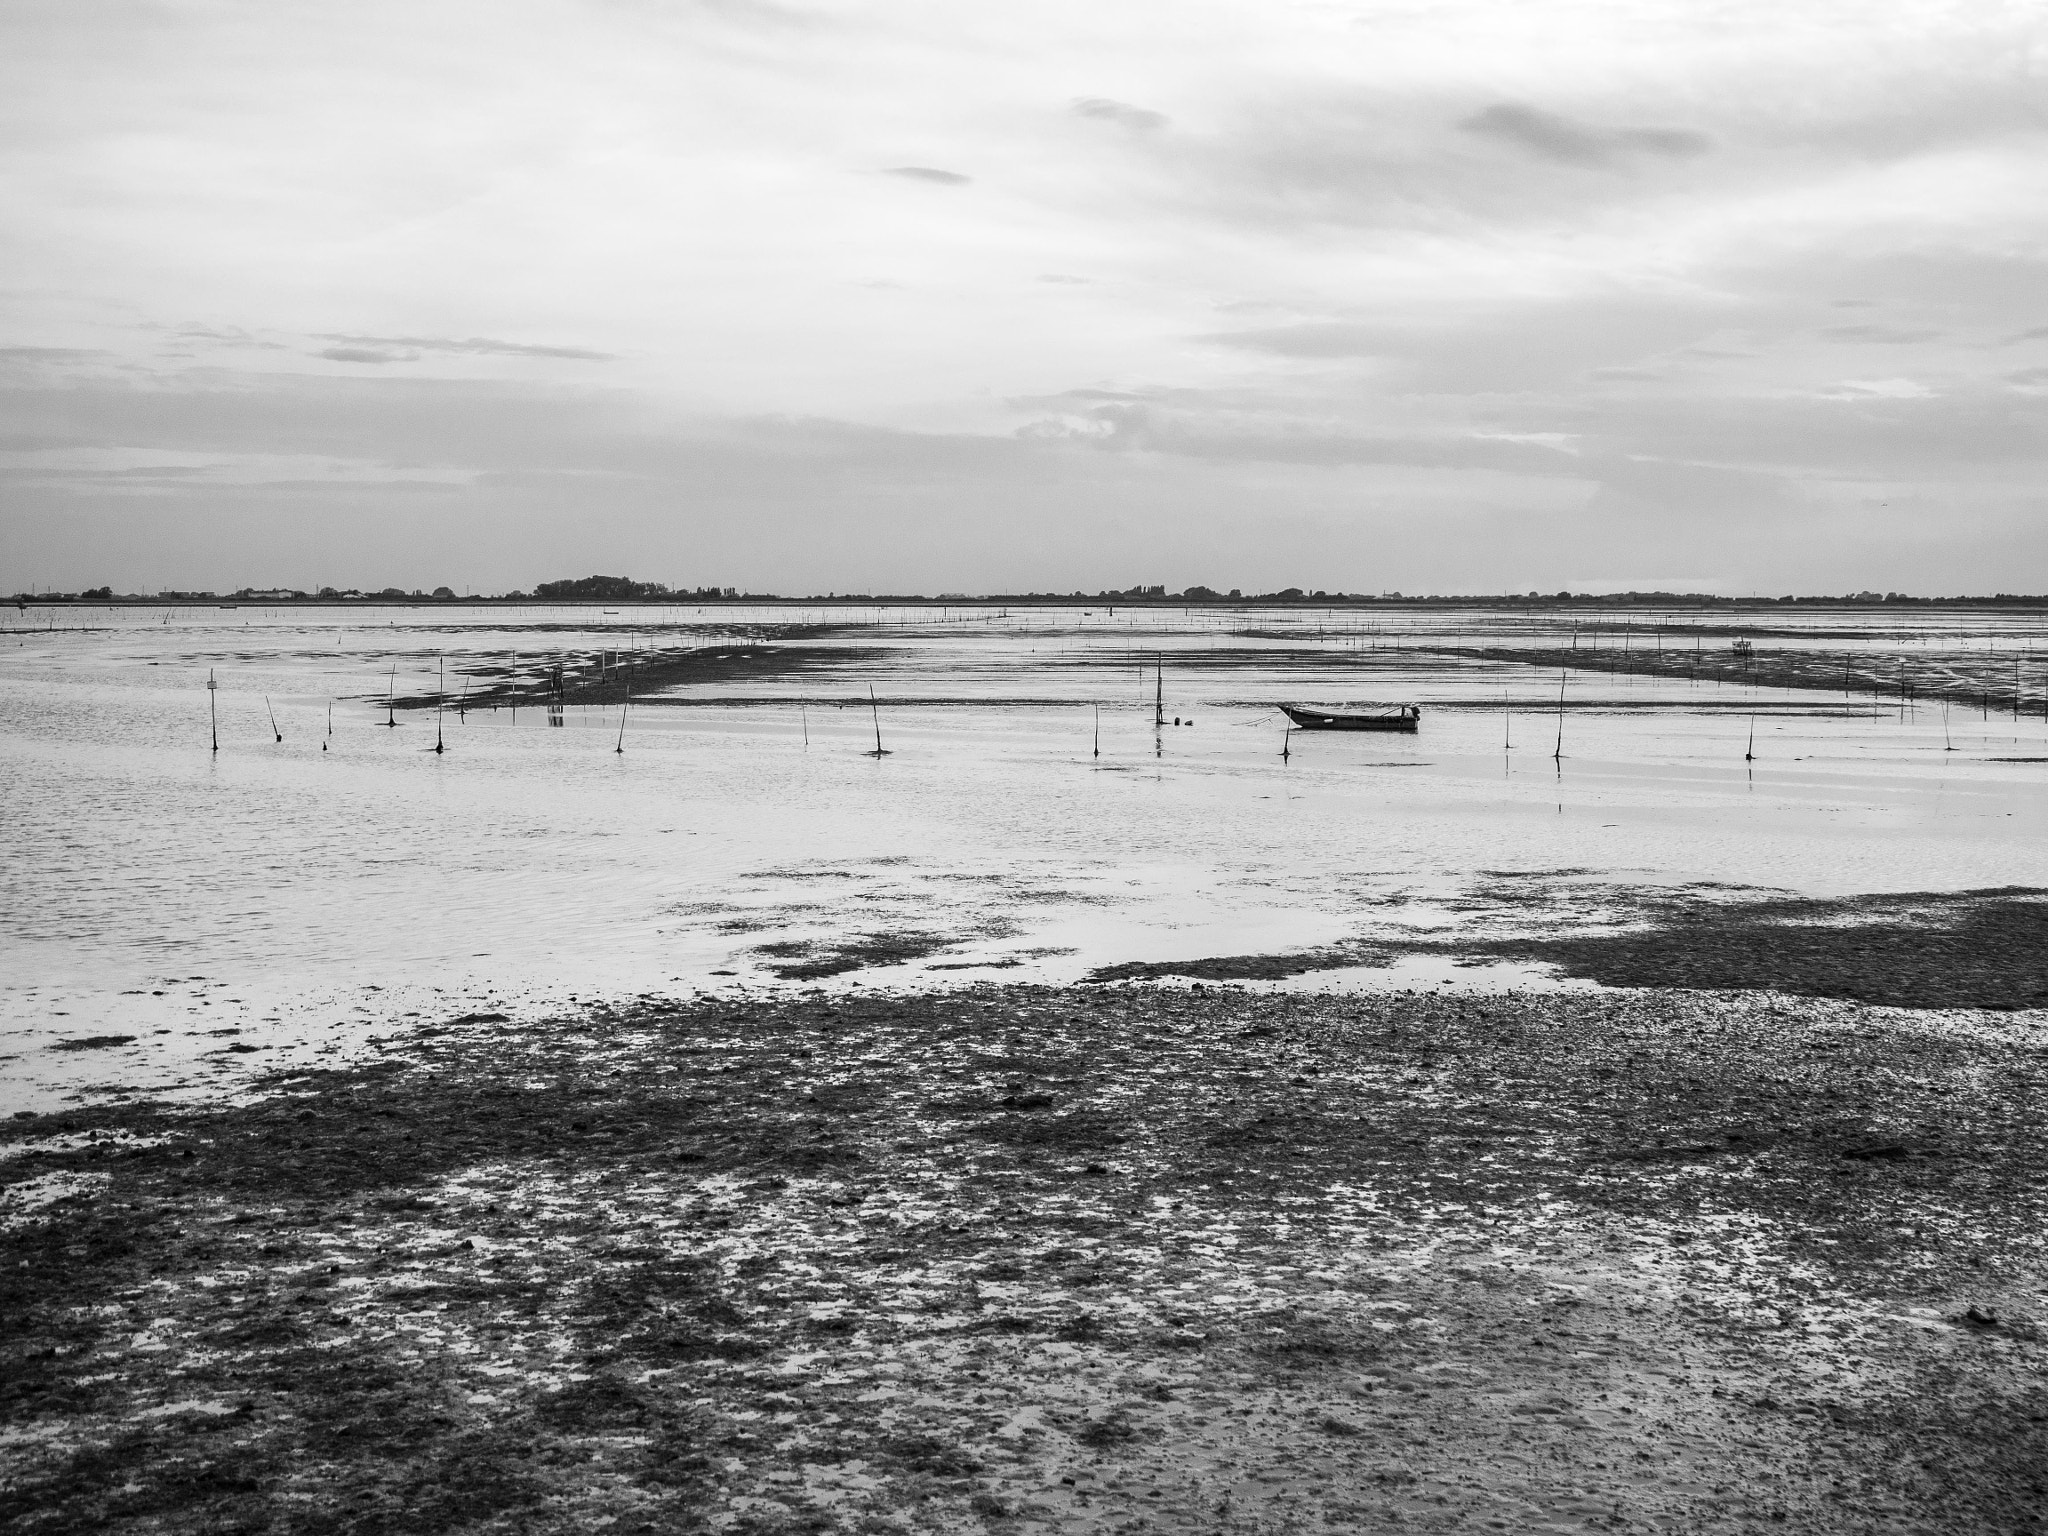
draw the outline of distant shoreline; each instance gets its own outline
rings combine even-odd
[[[2048,608],[2048,595],[1856,598],[1852,597],[1722,598],[1685,594],[1635,594],[1559,597],[1372,597],[1364,596],[1207,598],[1102,596],[1084,597],[1032,594],[960,598],[868,594],[789,596],[759,594],[727,597],[679,596],[625,599],[554,599],[520,596],[442,598],[406,597],[243,597],[229,596],[125,596],[84,598],[72,596],[16,596],[7,600],[18,608],[164,608],[235,609],[244,607],[449,609],[482,607],[570,609],[723,608],[811,605],[866,607],[982,608],[995,607],[1324,611],[1333,609],[1414,610],[1492,608],[1510,611],[1685,609],[1716,612],[1798,609],[1855,611],[1957,609],[1990,610],[2035,610]]]

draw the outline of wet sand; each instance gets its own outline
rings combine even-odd
[[[2007,1531],[2036,1529],[2048,1496],[2048,1393],[2042,1386],[2045,1026],[2039,1013],[1903,1010],[1754,993],[1268,995],[1180,987],[982,988],[909,997],[657,998],[524,1024],[485,1014],[387,1037],[380,1062],[281,1081],[244,1106],[112,1106],[3,1122],[6,1464],[0,1520],[34,1531],[1260,1531],[1359,1530]]]

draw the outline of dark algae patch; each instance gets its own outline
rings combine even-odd
[[[1648,928],[1613,933],[1506,940],[1456,946],[1468,952],[1549,961],[1568,974],[1615,986],[1756,989],[1918,1008],[2026,1009],[2048,1007],[2048,891],[2003,889],[1942,894],[1905,894],[1825,900],[1798,898],[1669,904]]]
[[[665,691],[688,686],[718,685],[729,688],[805,676],[831,677],[874,664],[886,654],[874,648],[817,643],[833,634],[833,626],[762,626],[745,633],[716,636],[686,644],[565,650],[543,666],[529,660],[483,657],[466,663],[458,688],[453,681],[446,693],[429,690],[394,698],[397,710],[482,709],[504,706],[581,705],[616,706],[623,696],[640,705],[674,702],[661,696]]]
[[[2028,1009],[2048,1007],[2048,891],[2023,888],[1820,899],[1773,895],[1759,899],[1726,892],[1617,893],[1592,887],[1579,899],[1588,904],[1614,903],[1596,927],[1566,887],[1533,887],[1525,894],[1498,885],[1479,906],[1540,931],[1499,938],[1412,939],[1390,936],[1308,950],[1175,961],[1132,961],[1096,968],[1084,978],[1092,983],[1181,978],[1202,981],[1270,980],[1347,967],[1388,966],[1402,953],[1446,954],[1466,961],[1509,960],[1551,963],[1563,974],[1611,986],[1766,991],[1912,1008]]]
[[[79,1533],[1568,1530],[2025,1532],[2048,1506],[2042,1250],[2048,1033],[2032,1015],[1928,1015],[1825,1001],[1683,995],[1340,998],[1095,987],[752,1001],[653,999],[528,1025],[478,1017],[392,1040],[375,1066],[272,1081],[258,1103],[197,1109],[134,1104],[0,1122],[0,1531]]]
[[[2014,706],[2011,653],[1990,649],[1922,653],[1906,662],[1885,650],[1856,645],[1846,649],[1815,648],[1810,634],[1733,626],[1698,632],[1749,641],[1752,649],[1740,652],[1727,644],[1696,650],[1688,643],[1696,632],[1688,628],[1679,644],[1647,627],[1633,627],[1634,645],[1504,647],[1423,645],[1417,648],[1437,655],[1528,666],[1540,672],[1560,669],[1710,681],[1735,687],[1803,690],[1841,700],[1841,707],[1858,713],[1896,708],[1903,696],[1914,704],[1947,701],[1994,715]],[[2031,674],[2024,681],[2023,705],[2030,716],[2039,715],[2038,682]]]
[[[948,949],[960,940],[956,937],[919,931],[895,929],[848,936],[834,940],[785,940],[754,947],[753,953],[762,957],[763,968],[786,981],[819,979],[864,969],[905,964]]]
[[[1090,970],[1083,980],[1094,983],[1171,978],[1211,981],[1276,980],[1302,974],[1344,968],[1389,965],[1392,957],[1386,949],[1354,945],[1337,945],[1314,950],[1203,958],[1181,961],[1123,962]]]

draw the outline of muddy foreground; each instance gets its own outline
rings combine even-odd
[[[924,1531],[2035,1531],[2048,1510],[2048,1387],[2042,1369],[2045,1046],[2040,1014],[1898,1012],[1839,1002],[1677,992],[1470,998],[1255,997],[1228,990],[983,989],[943,997],[669,1002],[521,1025],[486,1016],[395,1039],[373,1068],[290,1080],[253,1107],[192,1110],[129,1105],[5,1122],[0,1269],[0,1529],[25,1532]]]

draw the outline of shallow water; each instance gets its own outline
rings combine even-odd
[[[746,609],[63,609],[28,614],[1,638],[0,754],[14,851],[0,893],[9,957],[0,1011],[0,1101],[12,1107],[76,1092],[232,1083],[242,1069],[351,1049],[403,1019],[697,985],[951,985],[974,979],[1069,981],[1105,963],[1271,952],[1400,934],[1491,934],[1600,917],[1615,887],[1716,886],[1826,895],[2047,884],[2048,729],[1990,710],[1581,671],[1559,674],[1453,650],[1567,644],[1575,615],[1476,612],[1359,616],[1202,610],[831,609],[813,603]],[[384,709],[382,704],[481,687],[486,676],[790,634],[845,659],[737,682],[683,683],[620,718],[615,685],[563,711]],[[2040,633],[2006,616],[1871,613],[1772,615],[1770,646],[1998,661],[2038,679]],[[819,982],[776,982],[759,946],[838,943],[869,934],[922,936],[923,955]],[[1422,702],[1418,737],[1286,734],[1274,700]],[[1420,957],[1383,969],[1319,973],[1294,986],[1492,986],[1541,974]],[[1626,644],[1727,647],[1685,615],[1636,612]],[[209,751],[207,673],[216,675],[220,752]],[[62,1051],[65,1040],[135,1034],[131,1045]]]

